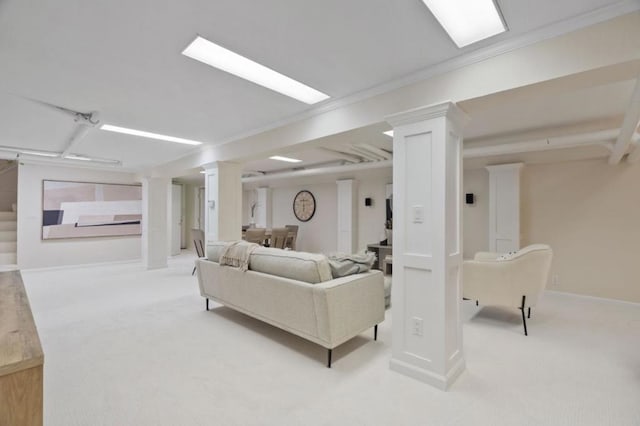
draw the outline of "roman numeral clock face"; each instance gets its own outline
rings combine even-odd
[[[294,198],[293,205],[293,210],[295,215],[297,219],[303,222],[309,221],[313,216],[315,212],[316,206],[316,202],[314,197],[312,193],[308,191],[305,190],[298,192]]]

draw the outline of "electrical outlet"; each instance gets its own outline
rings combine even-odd
[[[417,317],[413,317],[412,320],[412,334],[418,336],[422,336],[423,334],[423,321],[422,319]]]

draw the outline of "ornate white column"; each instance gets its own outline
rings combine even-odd
[[[155,269],[167,267],[167,260],[169,253],[169,246],[170,242],[169,231],[171,228],[169,210],[170,206],[171,178],[145,177],[142,180],[143,197],[142,204],[142,253],[143,265],[148,269]]]
[[[391,369],[445,390],[450,386],[464,369],[460,308],[461,298],[462,235],[461,226],[462,178],[462,129],[467,117],[454,103],[447,103],[415,109],[388,117],[387,121],[394,127],[393,196],[394,229],[393,238],[393,281],[392,292],[393,338]]]
[[[490,176],[489,183],[489,247],[490,251],[503,253],[520,250],[520,177],[523,163],[486,166]]]
[[[242,236],[242,187],[241,176],[242,168],[241,164],[230,162],[215,162],[202,166],[205,170],[205,235],[207,241],[223,241],[240,240]]]
[[[354,179],[336,180],[337,186],[337,252],[350,254],[357,251],[357,224],[356,220],[357,204],[357,183]]]

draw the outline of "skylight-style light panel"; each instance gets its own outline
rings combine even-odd
[[[384,134],[392,138],[394,137],[394,130],[391,130],[383,132],[383,134]]]
[[[422,0],[433,14],[458,47],[463,47],[498,34],[506,31],[506,27],[493,0]]]
[[[308,104],[313,104],[326,100],[329,96],[304,84],[292,79],[269,68],[251,60],[199,36],[183,50],[182,54],[211,66],[298,100]]]
[[[293,163],[297,163],[303,161],[301,160],[288,157],[280,156],[271,156],[270,159],[280,161]]]
[[[184,144],[193,145],[201,145],[203,142],[188,139],[171,136],[149,132],[106,124],[104,124],[100,126],[101,131],[102,130],[137,136],[153,139],[166,141]]]

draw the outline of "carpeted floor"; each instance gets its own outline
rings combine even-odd
[[[325,368],[325,349],[221,306],[206,313],[203,300],[198,294],[196,278],[191,276],[193,256],[187,253],[171,260],[169,269],[148,271],[136,264],[22,272],[45,352],[45,424],[49,426],[100,425],[532,425],[640,425],[640,305],[618,303],[547,292],[530,321],[528,338],[522,334],[519,311],[494,308],[476,308],[472,302],[464,302],[464,344],[467,369],[448,393],[388,370],[391,349],[391,311],[380,328],[378,342],[372,341],[372,330],[335,349],[333,369]]]

